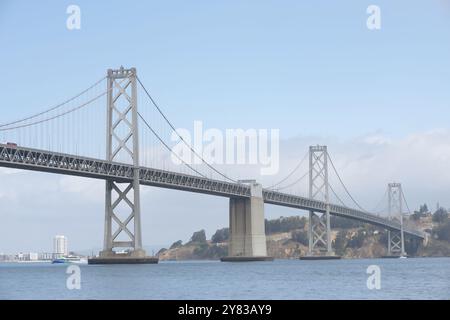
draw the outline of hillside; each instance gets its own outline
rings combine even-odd
[[[333,247],[336,253],[344,258],[373,258],[382,256],[387,254],[387,232],[370,225],[347,219],[332,216],[331,219]],[[272,220],[266,220],[267,247],[269,255],[279,259],[295,259],[306,255],[308,248],[308,239],[307,235],[308,221],[305,217],[295,216],[291,217],[282,217]],[[441,209],[432,214],[428,212],[416,212],[409,217],[405,218],[406,224],[415,226],[429,234],[428,241],[422,244],[416,243],[407,239],[405,243],[405,249],[410,256],[430,257],[435,256],[450,256],[450,221],[448,211]],[[201,230],[194,233],[189,242],[185,244],[180,240],[172,244],[171,248],[159,250],[158,255],[161,260],[192,260],[211,259],[216,260],[227,255],[228,249],[228,241],[229,231],[227,227],[214,232],[216,233],[207,241],[205,231]]]

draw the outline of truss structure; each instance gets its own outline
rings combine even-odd
[[[13,147],[0,144],[0,167],[6,167],[24,170],[28,170],[61,174],[116,181],[118,183],[129,183],[133,181],[135,171],[133,165],[85,157],[42,150],[20,147]],[[234,183],[152,168],[140,167],[139,172],[140,184],[157,187],[228,197],[237,197],[250,198],[250,188],[245,184]],[[270,190],[263,190],[264,202],[269,204],[323,213],[327,210],[328,205],[330,209],[330,214],[354,219],[394,231],[401,231],[401,224],[396,220],[392,220],[345,206],[327,203],[323,201]],[[411,236],[424,239],[425,235],[418,230],[404,227],[404,233]]]
[[[392,231],[388,229],[388,255],[406,255],[404,247],[403,213],[402,210],[403,196],[402,185],[399,183],[389,183],[388,186],[388,206],[389,220],[393,220],[394,216],[399,217],[400,223],[400,230]]]
[[[105,197],[105,226],[103,255],[111,254],[114,248],[132,248],[134,254],[140,256],[145,255],[142,246],[140,211],[139,153],[138,132],[137,97],[136,69],[126,69],[122,67],[117,70],[108,70],[107,80],[108,86],[107,111],[107,127],[106,158],[110,163],[125,158],[132,166],[133,177],[131,182],[119,182],[112,180],[106,180]]]
[[[330,211],[328,173],[328,154],[326,146],[311,146],[309,153],[309,196],[311,199],[324,201],[325,207],[325,212],[319,212],[312,210],[309,211],[309,227],[308,231],[309,241],[309,255],[314,255],[318,250],[324,252],[328,255],[333,255],[331,243]]]

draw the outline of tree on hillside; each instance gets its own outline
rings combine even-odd
[[[335,216],[330,216],[330,224],[332,228],[339,228],[346,229],[362,227],[365,224],[361,222],[353,219],[351,219]]]
[[[291,232],[291,239],[305,246],[308,246],[309,242],[308,235],[307,231],[301,230],[296,230]]]
[[[306,222],[306,217],[292,216],[294,217],[280,217],[279,219],[269,220],[265,219],[265,226],[266,234],[270,234],[284,232],[290,232],[296,229],[304,229]]]
[[[439,240],[446,241],[450,242],[450,220],[448,219],[447,218],[446,222],[438,226],[433,229],[433,234],[435,234]]]
[[[333,243],[333,247],[334,247],[337,254],[339,255],[343,255],[344,252],[347,245],[347,232],[344,230],[340,230],[337,234],[335,239]]]
[[[191,238],[191,242],[204,243],[206,242],[206,237],[205,230],[199,230],[201,231],[194,232]]]
[[[175,242],[170,246],[170,249],[174,249],[182,246],[182,240],[179,240]]]
[[[442,223],[444,223],[448,218],[448,213],[444,208],[440,208],[433,214],[432,218],[433,222]]]
[[[419,213],[425,214],[429,212],[427,205],[428,204],[425,204],[421,205],[419,209]]]
[[[423,215],[422,213],[415,211],[412,215],[411,213],[410,219],[411,217],[411,220],[415,221],[419,221],[420,219]]]
[[[216,231],[214,235],[212,236],[211,241],[214,243],[221,243],[227,241],[229,238],[229,228],[224,228]]]
[[[356,234],[352,236],[352,238],[348,241],[347,246],[351,248],[360,248],[363,246],[364,240],[366,236],[366,232],[362,230],[359,230]]]

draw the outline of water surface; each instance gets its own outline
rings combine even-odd
[[[40,263],[12,263],[0,264],[0,299],[450,299],[450,258],[413,258],[404,259],[331,260],[325,261],[276,260],[272,262],[224,263],[213,261],[162,262],[157,265],[81,265],[81,290],[68,290],[66,285],[68,274],[66,274],[67,265],[55,265]],[[369,290],[366,284],[368,276],[366,270],[369,265],[378,265],[381,270],[381,290]]]

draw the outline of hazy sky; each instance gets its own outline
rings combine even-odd
[[[0,1],[0,57],[3,75],[0,79],[1,103],[1,123],[35,113],[78,92],[105,74],[108,68],[135,66],[141,78],[177,127],[192,128],[193,120],[202,120],[205,126],[212,128],[279,128],[282,140],[282,176],[298,161],[310,144],[327,144],[346,183],[363,205],[373,208],[381,197],[388,181],[402,181],[411,208],[426,201],[433,209],[437,201],[449,208],[450,172],[450,0],[412,1],[261,1],[66,1],[4,1]],[[51,236],[61,233],[68,236],[70,249],[87,249],[103,245],[104,182],[78,178],[11,170],[0,168],[0,217],[2,226],[0,252],[51,250]],[[209,237],[215,229],[228,225],[228,199],[143,187],[143,241],[147,245],[167,245],[178,239],[188,240],[193,231],[205,228]],[[367,7],[372,4],[381,6],[382,30],[370,31],[366,28]],[[66,27],[66,8],[71,3],[81,7],[81,30],[69,31]],[[267,206],[267,217],[295,215],[297,211]]]

